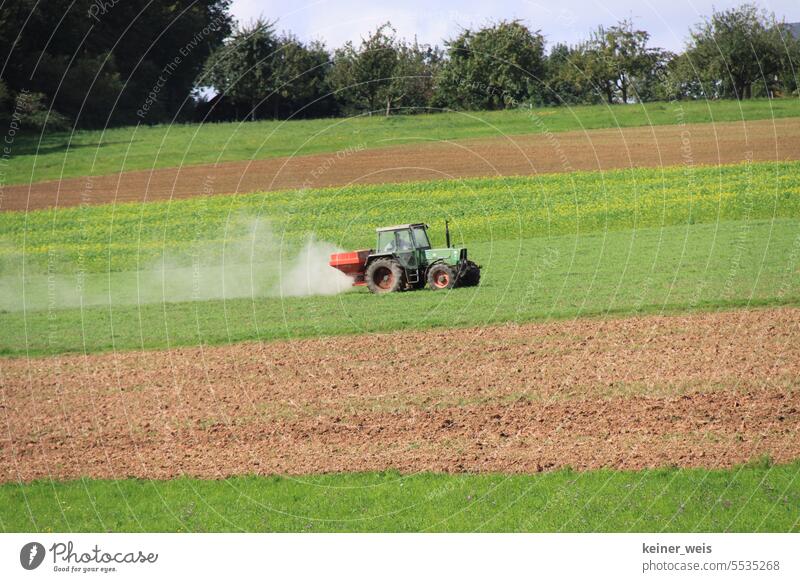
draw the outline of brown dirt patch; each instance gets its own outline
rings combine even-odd
[[[488,176],[525,175],[582,170],[605,170],[635,167],[657,167],[687,163],[712,165],[746,161],[800,160],[800,118],[747,122],[630,128],[544,134],[534,126],[531,135],[434,143],[422,142],[418,144],[363,150],[338,155],[334,153],[147,171],[130,172],[99,177],[72,179],[7,187],[2,210],[31,210],[54,206],[151,201],[215,194],[382,183]]]
[[[488,328],[390,334],[87,356],[1,360],[3,433],[0,442],[0,481],[89,476],[98,478],[199,476],[212,478],[238,474],[298,474],[395,468],[402,470],[531,472],[568,465],[580,470],[604,467],[634,469],[667,465],[725,467],[765,454],[782,463],[800,457],[800,309],[785,308],[665,317],[584,320]]]

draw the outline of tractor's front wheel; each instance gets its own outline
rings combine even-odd
[[[403,271],[399,264],[395,261],[390,259],[378,259],[371,263],[367,268],[365,278],[367,285],[371,292],[379,294],[400,291],[403,287]]]
[[[455,286],[457,277],[453,268],[445,264],[434,264],[428,271],[427,278],[429,286],[433,290],[451,289]]]

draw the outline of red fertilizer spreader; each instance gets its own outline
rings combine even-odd
[[[331,254],[330,258],[329,265],[341,271],[354,279],[353,285],[357,286],[361,286],[365,285],[365,275],[367,259],[372,252],[370,249],[348,252]]]

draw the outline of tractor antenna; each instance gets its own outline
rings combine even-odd
[[[446,244],[447,248],[451,248],[451,241],[449,227],[449,221],[445,220],[446,240]]]

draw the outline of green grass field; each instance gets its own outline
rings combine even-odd
[[[0,340],[0,352],[7,355],[32,355],[226,343],[245,340],[267,340],[441,327],[467,326],[609,314],[623,315],[768,305],[795,305],[800,303],[800,273],[797,269],[800,220],[740,221],[703,225],[487,243],[471,245],[484,264],[484,281],[479,288],[458,290],[445,294],[427,290],[377,298],[363,289],[337,296],[245,298],[191,302],[138,304],[134,302],[92,307],[27,311],[11,311],[0,314],[0,325],[5,331]],[[117,282],[118,295],[135,293],[135,278],[121,278]]]
[[[0,215],[4,297],[0,353],[15,355],[145,348],[469,325],[579,316],[794,304],[799,300],[800,162],[695,169],[689,179],[682,168],[439,183],[373,186],[326,190],[303,196],[293,192],[205,198],[139,205],[86,207]],[[427,291],[375,297],[362,289],[334,296],[282,297],[271,293],[282,273],[281,261],[290,261],[309,233],[347,249],[371,246],[375,226],[405,221],[412,217],[429,217],[440,240],[443,219],[449,216],[457,236],[484,267],[482,286],[443,294]],[[207,301],[186,301],[202,290]],[[22,283],[23,255],[25,273],[24,306]],[[253,237],[253,223],[263,233]],[[378,302],[382,316],[373,316]]]
[[[794,117],[800,115],[800,99],[658,103],[640,105],[610,106],[606,105],[533,109],[539,120],[531,118],[531,110],[515,110],[495,112],[457,112],[404,116],[308,120],[281,122],[216,123],[212,124],[145,126],[49,135],[40,140],[39,136],[17,137],[12,147],[12,157],[3,169],[2,184],[21,184],[43,180],[108,174],[126,170],[137,170],[337,151],[357,147],[371,148],[417,142],[538,133],[545,127],[553,132],[614,127],[733,121]]]
[[[217,481],[183,478],[165,482],[140,480],[50,482],[42,481],[22,486],[11,483],[0,484],[0,528],[4,531],[214,532],[229,531],[310,532],[472,532],[799,532],[800,462],[776,467],[763,460],[750,465],[729,470],[675,469],[575,472],[567,470],[531,475],[464,475],[376,473],[324,475],[292,478],[243,476]]]

